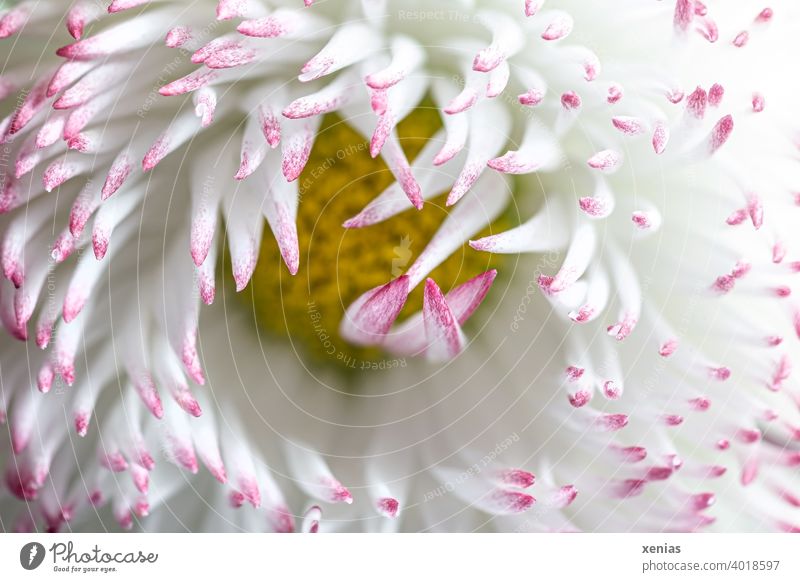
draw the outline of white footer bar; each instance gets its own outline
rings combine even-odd
[[[527,581],[572,580],[610,580],[765,581],[800,581],[800,538],[789,534],[413,534],[382,535],[166,534],[1,534],[0,539],[0,580],[62,580],[99,579],[113,581],[130,581],[178,579],[182,582],[217,580],[322,580],[329,582],[465,580]]]

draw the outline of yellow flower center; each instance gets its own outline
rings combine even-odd
[[[412,265],[449,213],[445,205],[446,193],[425,202],[423,210],[410,209],[382,223],[358,229],[345,229],[341,224],[355,215],[395,180],[382,160],[370,158],[368,143],[336,115],[328,115],[324,120],[307,166],[299,179],[300,197],[297,225],[300,255],[300,271],[292,277],[284,265],[275,240],[266,227],[250,292],[243,294],[246,301],[251,302],[257,324],[271,335],[289,339],[298,355],[310,364],[329,363],[344,371],[407,366],[407,361],[382,354],[379,349],[351,346],[340,336],[338,330],[346,308],[364,292],[400,276]],[[466,244],[430,274],[444,292],[497,265],[501,258],[473,250]],[[442,124],[433,106],[421,106],[397,127],[404,152],[411,161]],[[424,285],[420,285],[411,294],[398,320],[403,319],[422,309]],[[477,236],[484,236],[502,229],[498,221]]]

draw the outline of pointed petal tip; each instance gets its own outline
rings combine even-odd
[[[351,305],[342,321],[340,332],[344,338],[358,345],[372,345],[381,343],[405,304],[410,292],[410,279],[408,275],[404,274],[384,285],[367,292]]]
[[[389,497],[378,499],[377,504],[377,511],[382,515],[389,518],[396,518],[399,512],[399,500]]]
[[[198,402],[190,392],[187,389],[176,396],[176,400],[182,410],[183,410],[195,418],[202,416],[202,410]]]
[[[84,412],[79,412],[75,414],[74,422],[76,434],[81,437],[85,437],[87,435],[89,426],[89,414]]]
[[[486,240],[491,237],[485,237],[480,239],[474,240],[469,240],[468,243],[470,247],[474,250],[479,251],[488,251],[490,247],[490,243]]]

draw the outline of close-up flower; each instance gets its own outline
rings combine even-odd
[[[0,0],[0,322],[0,531],[287,532],[800,532],[800,385],[791,373],[800,340],[800,306],[794,293],[800,268],[800,126],[797,114],[800,5],[788,0],[493,0]]]

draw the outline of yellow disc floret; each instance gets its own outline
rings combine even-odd
[[[368,143],[336,115],[328,115],[324,120],[310,158],[299,180],[300,198],[297,225],[300,255],[300,271],[292,277],[284,265],[275,240],[267,233],[262,240],[259,259],[252,281],[251,292],[242,295],[252,306],[257,324],[271,335],[288,338],[298,355],[319,363],[326,362],[344,370],[351,369],[362,370],[372,367],[407,365],[403,360],[386,360],[379,350],[352,346],[339,336],[338,329],[346,308],[364,292],[403,274],[413,263],[448,215],[445,205],[446,193],[426,202],[422,211],[412,208],[382,223],[360,229],[346,229],[341,224],[352,217],[395,180],[382,160],[370,158]],[[430,274],[444,292],[497,264],[498,258],[474,251],[466,244]],[[441,125],[437,111],[431,107],[420,107],[399,125],[398,132],[404,150],[411,161]],[[410,294],[399,320],[420,310],[423,302],[422,285]],[[478,236],[499,231],[496,223]]]

